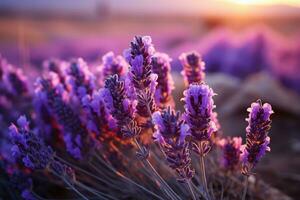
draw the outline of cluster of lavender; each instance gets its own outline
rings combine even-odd
[[[74,172],[72,169],[60,162],[55,159],[55,154],[52,148],[45,145],[43,141],[39,137],[39,136],[29,129],[29,123],[25,116],[21,116],[17,121],[17,125],[13,124],[9,127],[9,132],[12,144],[11,150],[13,158],[16,158],[16,162],[21,161],[24,165],[26,167],[33,170],[47,170],[55,175],[71,182],[73,182],[75,177]],[[25,173],[16,168],[11,180],[13,184],[18,186],[19,190],[21,190],[21,195],[24,199],[29,200],[36,199],[32,193],[30,189],[32,183],[31,179],[26,177]]]
[[[11,162],[15,169],[24,173],[26,168],[30,169],[30,175],[39,170],[46,170],[61,178],[72,189],[84,199],[89,199],[74,187],[76,185],[96,196],[106,199],[114,199],[102,192],[97,191],[75,180],[75,172],[96,177],[80,167],[84,166],[95,169],[92,161],[97,158],[118,176],[124,177],[117,169],[104,159],[119,159],[121,145],[130,144],[127,149],[138,148],[137,156],[142,162],[145,168],[162,187],[162,193],[171,199],[181,199],[156,170],[152,160],[158,157],[150,146],[155,143],[169,168],[174,170],[177,174],[177,181],[188,184],[193,199],[197,199],[199,195],[210,200],[210,194],[207,184],[206,172],[204,160],[212,149],[220,147],[222,152],[221,165],[226,171],[236,171],[240,169],[243,174],[248,176],[265,152],[270,150],[268,146],[270,141],[268,134],[271,122],[270,116],[273,112],[271,106],[266,103],[262,105],[260,100],[251,105],[246,132],[246,144],[242,146],[242,139],[237,137],[223,137],[217,134],[220,128],[218,121],[213,98],[215,94],[212,89],[205,83],[204,63],[198,53],[194,52],[181,54],[180,59],[182,63],[186,87],[182,100],[185,104],[184,111],[182,115],[174,110],[175,103],[171,94],[174,86],[171,74],[170,59],[168,55],[155,52],[150,36],[136,36],[124,54],[125,59],[110,52],[103,56],[103,64],[92,69],[81,58],[68,62],[53,60],[45,62],[42,77],[38,78],[32,98],[34,111],[29,112],[33,122],[34,130],[29,129],[29,123],[23,115],[17,121],[17,125],[12,124],[8,130],[11,139],[1,146],[1,160],[6,163],[4,147],[10,146],[13,155],[16,159]],[[8,89],[9,93],[22,95],[28,90],[23,83],[24,79],[14,71],[3,71],[8,64],[1,58],[0,73],[1,89]],[[194,180],[200,173],[205,194],[195,190]],[[31,186],[22,190],[22,197],[27,200],[32,199]],[[77,160],[72,169],[63,163],[70,159]],[[137,185],[145,191],[157,197],[156,194],[130,180],[131,184]],[[154,142],[145,141],[141,138],[150,134]],[[193,163],[200,160],[200,171],[196,171]],[[49,146],[45,145],[45,142],[53,146],[56,152]],[[100,75],[94,75],[93,71],[99,71]],[[113,181],[95,177],[101,181]],[[8,80],[10,87],[4,87]]]

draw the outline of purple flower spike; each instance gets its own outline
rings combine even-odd
[[[115,56],[113,52],[107,52],[102,58],[102,63],[103,67],[102,69],[103,77],[106,78],[110,76],[111,75],[117,74],[119,77],[123,77],[127,72],[128,68],[128,65],[124,58],[121,56]]]
[[[105,82],[105,88],[104,88],[100,90],[100,94],[102,98],[106,108],[108,111],[113,117],[117,122],[117,123],[120,129],[121,128],[125,125],[127,125],[132,121],[134,116],[133,115],[135,111],[135,102],[128,99],[125,92],[124,81],[120,81],[118,75],[113,75],[108,78]]]
[[[208,85],[201,83],[202,84],[194,83],[189,86],[187,90],[184,91],[184,97],[183,99],[185,103],[185,119],[190,128],[192,137],[196,143],[194,143],[195,151],[201,155],[205,155],[209,151],[210,147],[208,144],[211,138],[212,133],[216,130],[216,126],[213,120],[212,121],[213,115],[213,110],[215,107],[213,97],[215,94],[211,88]],[[200,149],[196,147],[198,146],[196,142],[200,143]]]
[[[202,60],[200,56],[197,52],[191,52],[189,53],[184,53],[180,55],[179,60],[180,60],[182,65],[183,65],[183,69],[182,74],[184,77],[186,85],[188,85],[192,83],[202,83],[200,82],[204,81],[205,77],[204,68],[205,70],[205,64]]]
[[[87,116],[87,127],[90,131],[95,132],[98,137],[101,133],[103,133],[109,129],[113,129],[115,126],[115,122],[112,117],[108,112],[108,111],[105,107],[105,105],[102,98],[101,92],[97,91],[95,91],[92,96],[86,95],[86,96],[82,98],[82,105],[84,106]]]
[[[158,78],[157,79],[157,84],[155,94],[155,102],[158,107],[163,108],[167,107],[167,104],[171,105],[173,108],[174,104],[173,99],[171,94],[174,89],[174,84],[170,71],[171,71],[171,67],[170,63],[172,59],[166,54],[162,53],[155,53],[153,57],[152,58],[152,69],[153,73],[157,74]]]
[[[7,67],[11,69],[7,70],[5,74],[4,73],[4,78],[7,88],[10,93],[19,97],[21,96],[19,95],[24,95],[28,93],[29,89],[27,84],[27,80],[25,76],[23,74],[21,69],[15,69],[11,67],[13,66],[8,65]]]
[[[145,118],[149,118],[156,109],[154,99],[154,95],[157,83],[157,74],[152,73],[151,64],[151,60],[155,52],[154,48],[152,44],[151,37],[147,36],[136,36],[132,42],[130,48],[124,52],[124,56],[127,60],[130,66],[128,77],[131,82],[129,86],[133,86],[138,102],[136,109],[138,115]]]
[[[228,138],[220,140],[219,143],[220,146],[222,151],[222,158],[221,163],[224,169],[229,171],[233,171],[237,169],[239,167],[241,154],[241,150],[242,138],[240,137],[234,137],[232,138],[228,137]]]
[[[21,116],[18,120],[16,125],[12,124],[9,129],[12,143],[13,143],[13,149],[12,147],[13,154],[21,158],[25,166],[32,169],[45,169],[53,158],[54,154],[53,150],[49,147],[45,146],[43,142],[33,133],[29,129],[28,124],[29,124],[25,116]],[[16,155],[16,151],[18,152]]]
[[[251,107],[247,109],[249,116],[246,120],[248,123],[246,130],[246,143],[243,147],[243,153],[242,157],[243,161],[243,165],[242,174],[247,175],[251,170],[259,161],[265,153],[265,152],[270,151],[270,147],[268,146],[270,142],[270,137],[268,137],[268,133],[271,127],[271,123],[270,116],[274,113],[270,104],[266,103],[262,104],[261,99],[256,102],[251,104]]]
[[[67,81],[70,85],[72,94],[74,94],[70,96],[77,96],[81,101],[81,99],[84,95],[89,94],[91,95],[93,90],[95,86],[95,78],[91,72],[89,70],[87,65],[84,61],[83,59],[79,58],[80,59],[72,60],[70,63],[68,67],[67,72],[68,76],[67,77]]]
[[[66,82],[65,84],[66,74],[64,72],[66,67],[65,63],[59,60],[55,59],[51,59],[44,62],[43,65],[44,69],[48,71],[49,72],[57,74],[57,76],[61,84],[65,86]]]
[[[190,154],[188,146],[188,142],[185,141],[186,136],[189,135],[189,127],[185,124],[183,124],[183,120],[180,119],[180,112],[175,113],[169,106],[168,109],[166,109],[161,112],[158,111],[153,114],[153,122],[155,125],[157,131],[153,135],[154,140],[158,142],[162,145],[164,151],[167,157],[166,159],[171,169],[175,169],[179,177],[177,181],[184,182],[193,177],[195,171],[191,167],[191,161]]]
[[[133,84],[136,89],[142,90],[146,88],[151,84],[151,80],[150,76],[152,72],[151,71],[151,59],[155,51],[154,46],[153,48],[151,37],[149,36],[136,36],[132,42],[131,41],[131,45],[129,49],[125,50],[124,55],[125,59],[126,59],[130,66],[130,70],[129,76]]]

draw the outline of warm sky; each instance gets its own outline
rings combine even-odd
[[[150,14],[167,14],[171,13],[180,14],[188,14],[192,15],[199,14],[221,14],[226,15],[234,13],[255,13],[283,14],[300,14],[300,0],[51,0],[47,1],[41,0],[0,0],[0,8],[15,8],[23,10],[48,10],[60,12],[73,12],[73,11],[92,15],[97,8],[104,4],[110,9],[112,13],[119,13],[119,12],[135,14],[145,13]]]
[[[241,4],[253,4],[270,5],[278,4],[287,5],[296,6],[300,6],[300,0],[218,0],[221,1],[225,1]]]

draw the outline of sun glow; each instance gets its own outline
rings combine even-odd
[[[250,4],[255,2],[255,0],[233,0],[234,2],[242,4]]]
[[[225,0],[227,1],[239,4],[260,5],[275,5],[277,4],[295,6],[300,6],[300,1],[298,0]]]

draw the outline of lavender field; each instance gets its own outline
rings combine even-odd
[[[139,7],[144,13],[135,12],[138,8],[119,4],[120,8],[131,8],[130,13],[110,10],[106,4],[100,4],[96,16],[86,15],[87,11],[67,13],[69,7],[63,4],[59,12],[28,9],[23,5],[4,4],[2,9],[0,19],[0,199],[125,199],[217,200],[230,199],[286,200],[298,198],[300,183],[300,102],[300,15],[279,15],[294,10],[282,6],[270,16],[252,16],[250,11],[244,16],[236,14],[232,16],[225,12],[220,16],[213,16],[210,7],[202,8],[204,14],[192,16],[177,12],[159,15],[155,7]],[[265,6],[266,13],[272,8]]]

